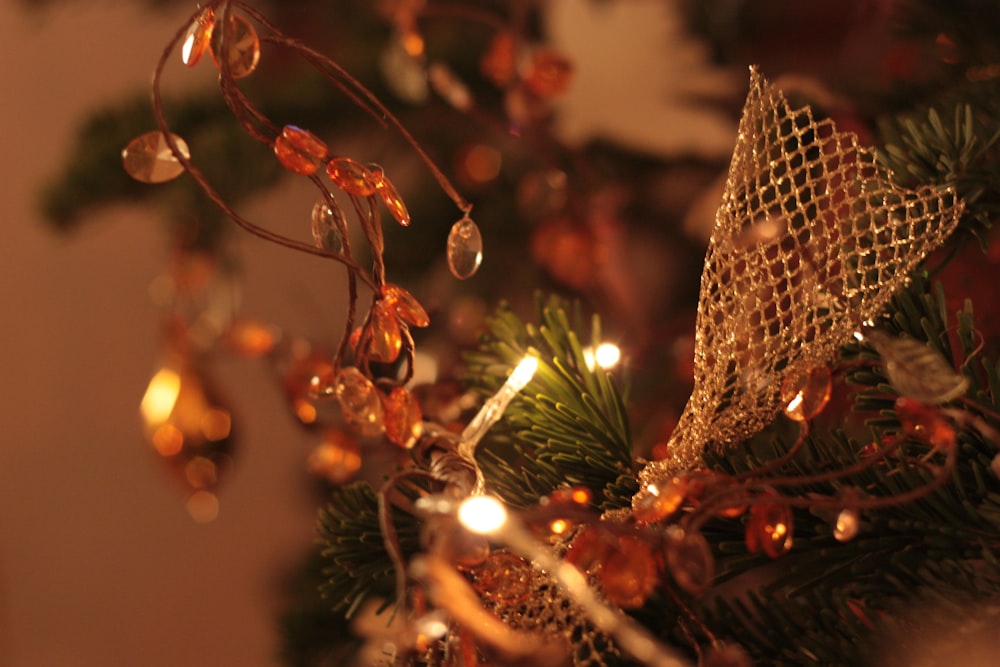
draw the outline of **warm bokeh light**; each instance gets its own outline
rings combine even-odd
[[[497,532],[507,522],[507,512],[503,504],[497,499],[491,496],[475,496],[466,500],[459,506],[458,519],[465,528],[472,532],[479,534],[489,534]]]
[[[140,408],[143,419],[147,425],[153,427],[166,421],[170,416],[174,408],[180,392],[181,382],[181,377],[175,370],[168,368],[162,368],[154,375],[149,384],[141,402]]]
[[[209,491],[203,490],[199,490],[193,494],[188,500],[186,504],[186,508],[192,519],[198,523],[209,523],[213,521],[218,517],[219,509],[219,502],[217,497]]]

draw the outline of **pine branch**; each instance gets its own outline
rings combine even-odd
[[[594,492],[597,504],[606,509],[626,505],[635,489],[629,426],[624,400],[611,373],[597,367],[590,369],[575,330],[583,330],[578,306],[574,310],[572,326],[564,303],[556,297],[537,298],[540,326],[524,323],[504,305],[488,323],[489,330],[477,351],[466,356],[470,386],[486,396],[500,387],[510,370],[526,353],[538,355],[539,367],[534,379],[508,407],[504,421],[493,428],[481,449],[480,461],[490,487],[514,506],[522,507],[536,503],[541,497],[566,484],[586,486]],[[591,325],[591,350],[600,342],[600,321],[595,315]]]

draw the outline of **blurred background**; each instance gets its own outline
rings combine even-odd
[[[0,666],[37,667],[279,665],[278,612],[284,604],[284,582],[313,545],[317,494],[305,463],[316,442],[284,409],[282,392],[267,367],[233,358],[215,359],[212,378],[234,416],[235,465],[220,487],[218,517],[203,526],[189,517],[183,492],[151,453],[139,421],[138,402],[163,357],[162,313],[150,299],[177,242],[176,212],[121,174],[119,152],[129,137],[109,139],[99,149],[77,145],[77,130],[92,113],[144,95],[162,47],[193,12],[194,2],[10,1],[0,3],[4,225],[7,233],[0,291],[5,324],[0,380]],[[624,344],[633,363],[638,443],[649,445],[669,432],[689,392],[693,324],[701,262],[745,94],[747,65],[756,63],[795,100],[812,102],[869,142],[874,119],[934,76],[949,45],[889,39],[893,1],[857,0],[828,7],[772,1],[562,0],[539,4],[522,26],[533,41],[568,62],[573,76],[525,96],[503,95],[476,70],[493,32],[460,29],[453,20],[427,32],[428,47],[466,79],[478,79],[479,108],[467,116],[412,87],[414,73],[392,51],[392,20],[407,2],[270,3],[289,32],[325,49],[380,93],[474,202],[487,249],[483,269],[475,279],[459,284],[448,276],[441,251],[456,212],[405,148],[356,112],[345,129],[322,95],[288,77],[274,110],[291,122],[311,107],[310,128],[336,140],[337,151],[383,163],[415,213],[412,229],[387,231],[389,277],[410,288],[444,325],[428,334],[425,347],[454,363],[455,349],[472,341],[485,313],[502,298],[524,307],[536,287],[581,297],[606,316],[608,334]],[[326,264],[240,235],[227,235],[224,254],[239,266],[243,309],[302,337],[325,340],[340,327],[344,301],[342,273]],[[298,237],[308,239],[308,218],[315,196],[305,180],[253,173],[252,161],[231,160],[220,165],[255,221],[287,230],[299,218]],[[212,89],[212,64],[189,70],[173,62],[164,83],[171,97]],[[280,80],[288,61],[264,55],[260,77]],[[205,225],[183,238],[193,247],[219,249]],[[85,165],[75,179],[64,175],[69,163]],[[472,3],[503,14],[505,2]]]

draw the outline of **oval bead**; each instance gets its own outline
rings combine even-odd
[[[392,183],[387,178],[383,178],[378,188],[378,192],[391,215],[402,226],[409,226],[411,222],[411,218],[407,208],[401,196]]]
[[[222,70],[223,55],[228,66],[230,76],[236,80],[250,75],[256,68],[259,62],[260,54],[260,43],[258,35],[252,25],[246,18],[233,14],[223,30],[213,30],[210,45],[210,52],[218,67]],[[225,48],[225,53],[219,53]]]
[[[457,279],[467,279],[476,273],[481,263],[483,246],[482,239],[479,228],[471,218],[465,217],[454,224],[449,234],[447,242],[447,260],[450,271]]]
[[[315,246],[332,252],[341,252],[343,248],[343,238],[341,230],[346,228],[347,220],[342,210],[334,202],[332,206],[325,200],[320,200],[313,208],[311,219],[311,231]]]
[[[349,194],[365,197],[375,194],[377,186],[375,178],[371,171],[364,165],[350,158],[338,157],[330,160],[327,165],[326,170],[329,177],[336,186]]]
[[[151,131],[133,139],[122,152],[123,165],[126,172],[135,180],[151,184],[157,184],[172,180],[186,171],[171,150],[163,133],[159,131]],[[178,135],[170,134],[184,158],[190,159],[189,150],[185,142]]]
[[[212,8],[207,8],[199,14],[191,24],[182,41],[181,52],[182,63],[190,67],[195,66],[209,46],[215,22],[215,16]]]
[[[408,324],[418,327],[425,327],[429,325],[430,319],[426,311],[413,295],[403,288],[391,283],[386,283],[381,288],[381,294],[388,305],[392,307],[399,318]]]
[[[309,131],[292,125],[286,125],[279,136],[274,141],[273,150],[280,163],[286,168],[295,173],[308,176],[316,173],[329,153],[326,144]]]
[[[399,321],[395,313],[384,300],[379,300],[372,306],[371,319],[369,324],[371,336],[368,352],[368,357],[373,360],[388,363],[395,361],[398,357],[402,348],[402,332]]]
[[[802,422],[808,421],[819,415],[829,402],[832,389],[832,380],[829,368],[825,366],[819,366],[807,371],[791,371],[783,381],[781,389],[781,399],[784,406],[785,415],[792,420]]]
[[[422,422],[422,415],[419,404],[414,396],[403,387],[396,387],[384,398],[384,419],[386,436],[389,441],[403,448],[408,448],[415,442],[415,438],[420,434]]]
[[[339,403],[345,421],[363,436],[375,436],[384,432],[384,414],[381,398],[375,385],[355,367],[347,367],[340,370],[334,384],[334,394]]]
[[[699,533],[686,533],[678,529],[673,533],[667,547],[667,566],[676,584],[685,591],[693,595],[699,595],[709,587],[714,577],[715,563],[708,541]]]
[[[771,558],[777,558],[791,550],[793,539],[793,517],[790,507],[780,502],[770,502],[766,499],[751,506],[749,512],[749,518],[746,525],[745,539],[748,550],[753,554],[762,551]],[[767,493],[768,497],[776,497],[776,493]]]

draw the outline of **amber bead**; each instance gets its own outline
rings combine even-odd
[[[385,432],[387,439],[397,445],[404,448],[410,447],[420,435],[422,423],[422,415],[419,404],[414,396],[403,387],[396,387],[383,399]]]
[[[233,14],[223,29],[213,29],[210,44],[210,52],[218,67],[222,69],[223,58],[227,65],[231,77],[237,79],[249,76],[256,68],[259,62],[260,54],[260,41],[255,29],[247,19],[237,14]]]
[[[343,235],[341,230],[346,229],[347,220],[345,215],[336,202],[321,200],[315,204],[311,217],[311,232],[316,247],[333,252],[341,252],[343,248]]]
[[[485,77],[499,87],[504,87],[512,80],[515,70],[515,41],[514,34],[509,31],[500,31],[492,40],[480,63],[480,70]]]
[[[687,478],[678,476],[671,479],[665,484],[647,486],[638,494],[633,504],[633,516],[638,523],[645,524],[660,521],[673,515],[681,505],[687,495],[688,482]]]
[[[831,373],[827,366],[819,366],[805,372],[800,370],[790,372],[783,381],[781,389],[781,398],[785,414],[792,420],[801,422],[808,421],[820,414],[830,400],[832,385]]]
[[[833,534],[836,539],[841,542],[846,542],[851,540],[858,535],[860,527],[860,519],[857,510],[850,508],[846,508],[839,513],[835,521],[833,529]]]
[[[286,125],[279,136],[274,141],[273,150],[280,163],[286,168],[295,173],[308,176],[316,173],[327,156],[328,152],[326,144],[307,130],[291,125]]]
[[[793,518],[791,510],[787,505],[779,501],[771,501],[766,498],[777,498],[777,493],[769,492],[766,497],[752,504],[749,510],[749,516],[746,526],[745,539],[748,550],[753,554],[762,551],[771,558],[776,558],[786,553],[792,548]]]
[[[476,273],[482,261],[483,251],[483,243],[479,228],[471,218],[464,217],[454,224],[448,236],[446,254],[448,266],[452,274],[459,279],[467,279]]]
[[[174,179],[183,173],[185,169],[172,152],[163,133],[159,131],[152,131],[139,136],[132,140],[122,152],[122,160],[125,171],[135,180],[151,184],[163,183]],[[190,154],[187,145],[178,135],[170,134],[178,149],[185,159],[190,159]]]
[[[582,486],[573,486],[567,488],[557,489],[542,500],[547,504],[565,504],[583,507],[588,507],[593,499],[593,494],[589,488]]]
[[[380,289],[383,299],[395,312],[400,319],[410,325],[418,327],[425,327],[429,325],[430,319],[426,311],[413,295],[403,288],[391,283],[385,283]]]
[[[589,525],[583,527],[574,537],[565,555],[565,561],[583,571],[588,572],[592,570],[604,560],[609,548],[603,529]]]
[[[693,595],[698,595],[708,588],[714,577],[715,562],[708,541],[699,533],[687,533],[678,529],[669,534],[667,546],[667,566],[675,582],[680,588]]]
[[[296,354],[290,361],[283,374],[283,387],[296,417],[303,424],[312,424],[317,421],[318,413],[316,398],[333,392],[333,381],[335,370],[328,355],[312,351],[304,351]]]
[[[343,484],[350,481],[361,467],[361,448],[356,439],[350,434],[340,429],[333,428],[323,431],[322,440],[313,450],[310,454],[307,461],[307,468],[312,474],[333,484]]]
[[[182,63],[190,67],[196,66],[209,46],[215,22],[214,12],[211,8],[207,8],[194,19],[182,41],[181,52]]]
[[[905,433],[943,451],[949,451],[955,448],[957,444],[957,437],[954,429],[951,424],[939,409],[919,402],[906,397],[899,397],[895,404],[895,412]]]
[[[720,472],[709,470],[699,470],[686,474],[686,500],[696,507],[700,507],[703,503],[707,503],[712,514],[723,517],[732,518],[739,516],[746,511],[745,492],[740,488],[732,477]]]
[[[390,363],[396,360],[401,352],[403,339],[401,325],[393,309],[384,300],[380,299],[373,304],[369,325],[371,334],[367,351],[368,357],[376,361]]]
[[[386,207],[395,220],[402,226],[410,226],[411,218],[407,208],[401,196],[389,179],[383,176],[377,179],[378,184],[377,191]]]
[[[609,600],[620,607],[628,609],[641,607],[658,584],[658,576],[656,559],[650,545],[639,537],[628,535],[616,536],[600,565],[599,576],[602,591]]]
[[[473,588],[485,599],[506,605],[516,604],[527,600],[531,593],[531,581],[532,569],[530,564],[522,558],[506,550],[496,550],[490,554],[480,566],[470,569]]]
[[[336,186],[348,194],[365,197],[375,194],[376,190],[376,181],[370,170],[362,164],[350,158],[338,157],[330,160],[327,164],[326,170],[329,177]]]
[[[375,385],[355,367],[347,367],[340,370],[334,383],[334,393],[340,405],[344,420],[359,433],[365,436],[381,435],[384,431],[384,414],[381,397]]]

